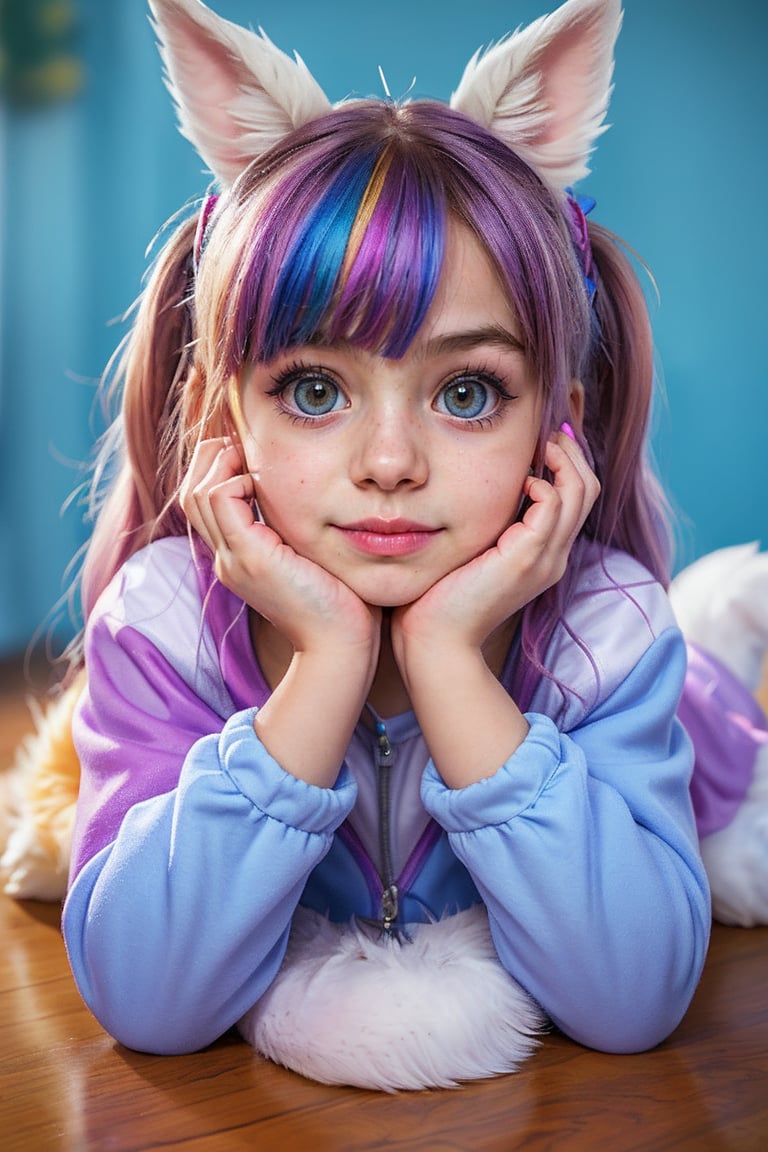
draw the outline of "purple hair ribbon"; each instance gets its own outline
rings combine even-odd
[[[585,283],[590,303],[593,303],[596,290],[596,285],[593,277],[594,269],[591,246],[586,218],[595,206],[596,202],[593,197],[574,195],[572,188],[566,188],[567,202],[569,213],[569,223],[572,239],[579,256]]]
[[[196,272],[209,237],[213,212],[219,200],[219,194],[213,193],[207,195],[202,205],[198,219],[194,243],[193,253],[194,267]]]

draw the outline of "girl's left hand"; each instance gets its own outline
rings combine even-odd
[[[407,677],[409,650],[416,644],[445,649],[464,645],[478,650],[497,628],[564,575],[571,548],[600,492],[600,485],[577,442],[559,431],[547,442],[545,460],[553,481],[529,476],[523,490],[530,504],[522,519],[509,526],[490,549],[463,566],[449,573],[415,602],[395,611],[392,631],[394,651],[403,674]]]
[[[492,548],[445,576],[413,603],[394,610],[391,633],[394,656],[433,759],[448,788],[462,788],[497,771],[526,739],[529,723],[495,675],[485,656],[490,654],[487,642],[498,629],[499,641],[509,642],[500,627],[528,603],[562,577],[574,542],[599,493],[599,484],[578,445],[561,431],[548,442],[545,459],[554,479],[528,478],[523,492],[531,502],[523,517],[504,531]],[[460,689],[460,707],[454,694],[446,692],[446,678]]]

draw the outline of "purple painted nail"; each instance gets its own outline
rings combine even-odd
[[[563,422],[560,427],[560,430],[570,438],[575,441],[576,437],[574,432],[571,426],[568,422]]]

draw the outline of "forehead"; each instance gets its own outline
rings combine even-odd
[[[484,247],[466,226],[450,218],[448,223],[443,261],[437,289],[424,322],[417,335],[417,341],[429,341],[455,332],[476,331],[496,329],[509,334],[522,345],[521,328],[510,299],[494,264]]]

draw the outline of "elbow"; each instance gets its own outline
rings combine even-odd
[[[227,1029],[190,1006],[179,1003],[177,998],[146,989],[140,990],[110,980],[106,987],[84,978],[73,969],[76,984],[86,1005],[103,1029],[121,1046],[134,1051],[155,1055],[187,1055],[205,1048],[218,1039]]]
[[[127,1049],[142,1053],[160,1056],[173,1056],[188,1055],[203,1049],[218,1039],[218,1035],[201,1036],[186,1028],[179,1029],[178,1024],[167,1024],[144,1020],[138,1022],[94,1011],[93,1013],[107,1033],[119,1044]]]
[[[104,1030],[121,1046],[134,1051],[155,1055],[184,1055],[199,1051],[215,1041],[226,1029],[218,1028],[201,1018],[199,1012],[185,1011],[184,1007],[164,997],[162,1004],[159,996],[146,991],[142,994],[110,980],[108,987],[102,987],[73,966],[73,973],[79,992],[89,1010]]]
[[[593,986],[591,994],[576,1004],[561,1005],[560,1011],[551,1015],[554,1024],[572,1039],[588,1048],[608,1053],[629,1054],[651,1050],[669,1038],[679,1026],[691,1002],[700,978],[703,962],[696,957],[676,972],[636,968],[605,982],[598,988]]]
[[[629,1013],[625,1010],[621,1019],[610,1010],[596,1019],[594,1015],[587,1021],[553,1021],[566,1036],[585,1047],[600,1052],[621,1055],[636,1054],[652,1050],[668,1039],[680,1023],[688,1006],[688,1002],[683,1006],[671,1011],[657,1011],[652,1014],[639,1013],[635,1004]]]
[[[98,963],[89,962],[88,949],[77,946],[83,942],[65,933],[70,966],[79,993],[89,1010],[104,1030],[120,1044],[131,1050],[157,1055],[180,1055],[198,1051],[216,1040],[227,1028],[218,1027],[193,1006],[183,1004],[173,990],[151,979],[138,981],[136,970],[130,975],[109,957]]]

